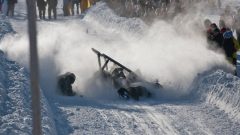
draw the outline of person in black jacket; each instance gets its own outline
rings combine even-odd
[[[58,18],[57,17],[57,13],[56,9],[58,2],[58,0],[47,0],[48,8],[48,18],[51,19],[51,12],[53,12],[54,19]]]
[[[72,73],[68,72],[64,74],[59,76],[58,79],[58,88],[62,91],[60,92],[64,95],[70,96],[74,96],[75,95],[75,91],[74,93],[72,89],[72,84],[75,82],[76,76]]]
[[[211,40],[216,44],[218,48],[222,48],[223,40],[223,35],[222,35],[220,30],[216,24],[214,23],[213,23],[210,25],[211,29],[211,34],[212,38],[211,36],[212,39]]]
[[[46,2],[43,0],[37,0],[37,5],[39,12],[39,18],[41,19],[45,19],[45,14],[46,6]]]
[[[226,56],[229,61],[234,65],[236,65],[236,58],[237,46],[239,45],[236,45],[236,41],[235,40],[237,39],[234,39],[233,34],[231,30],[227,30],[227,31],[223,33],[224,40],[223,41],[223,48]]]
[[[206,32],[207,40],[210,46],[210,49],[222,48],[223,40],[223,36],[220,31],[220,30],[216,24],[211,22],[209,19],[207,19],[204,21],[205,29],[206,27]]]
[[[240,9],[239,7],[237,14],[235,18],[236,20],[235,24],[236,30],[237,39],[239,44],[240,44]]]
[[[2,11],[2,0],[0,0],[0,14]]]
[[[15,5],[17,2],[17,0],[8,0],[8,16],[14,16],[14,13]]]

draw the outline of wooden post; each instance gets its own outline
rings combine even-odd
[[[39,73],[38,58],[37,43],[37,39],[36,20],[36,1],[34,0],[27,0],[27,4],[28,20],[28,31],[29,35],[30,53],[30,76],[31,82],[32,100],[32,109],[33,125],[32,134],[35,135],[40,135],[42,134],[41,127],[41,114],[40,99],[39,80]]]

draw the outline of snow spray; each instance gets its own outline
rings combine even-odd
[[[68,20],[60,19],[54,22],[42,21],[38,22],[38,38],[40,65],[41,85],[42,89],[48,92],[55,93],[56,80],[57,76],[66,72],[73,72],[76,76],[76,81],[73,88],[77,93],[86,96],[84,97],[100,98],[104,99],[114,97],[116,92],[104,84],[102,88],[95,87],[91,85],[91,81],[96,81],[94,75],[98,69],[97,57],[90,49],[95,48],[113,58],[133,71],[138,71],[146,80],[151,81],[159,80],[159,83],[163,85],[166,91],[158,95],[166,96],[163,94],[168,93],[169,97],[173,97],[185,95],[190,92],[189,88],[196,77],[203,72],[210,70],[216,66],[223,66],[228,67],[227,61],[222,53],[208,49],[208,45],[204,34],[202,33],[203,29],[201,17],[196,13],[176,16],[172,21],[156,20],[150,25],[145,24],[140,18],[127,18],[117,16],[104,2],[100,2],[90,9],[83,19],[76,18]],[[28,63],[27,34],[20,31],[18,36],[6,37],[1,43],[1,47],[7,54],[10,58],[18,62],[28,68]],[[16,25],[20,25],[18,22]]]

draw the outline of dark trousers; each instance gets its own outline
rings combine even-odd
[[[56,7],[48,7],[48,18],[51,19],[51,13],[53,10],[53,14],[55,20],[57,17]]]
[[[240,29],[238,29],[236,30],[237,38],[239,44],[240,46]]]
[[[38,8],[39,10],[39,18],[41,19],[45,19],[45,8]]]
[[[15,3],[10,3],[12,4],[8,4],[8,16],[14,16],[14,13]]]

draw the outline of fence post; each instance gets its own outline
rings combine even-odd
[[[30,53],[30,76],[31,82],[32,100],[32,113],[33,121],[32,119],[33,125],[32,134],[35,135],[40,135],[42,134],[41,127],[41,114],[40,99],[39,80],[39,73],[38,58],[37,43],[36,16],[36,1],[34,0],[26,0],[27,4],[28,22],[28,31],[29,35]]]

